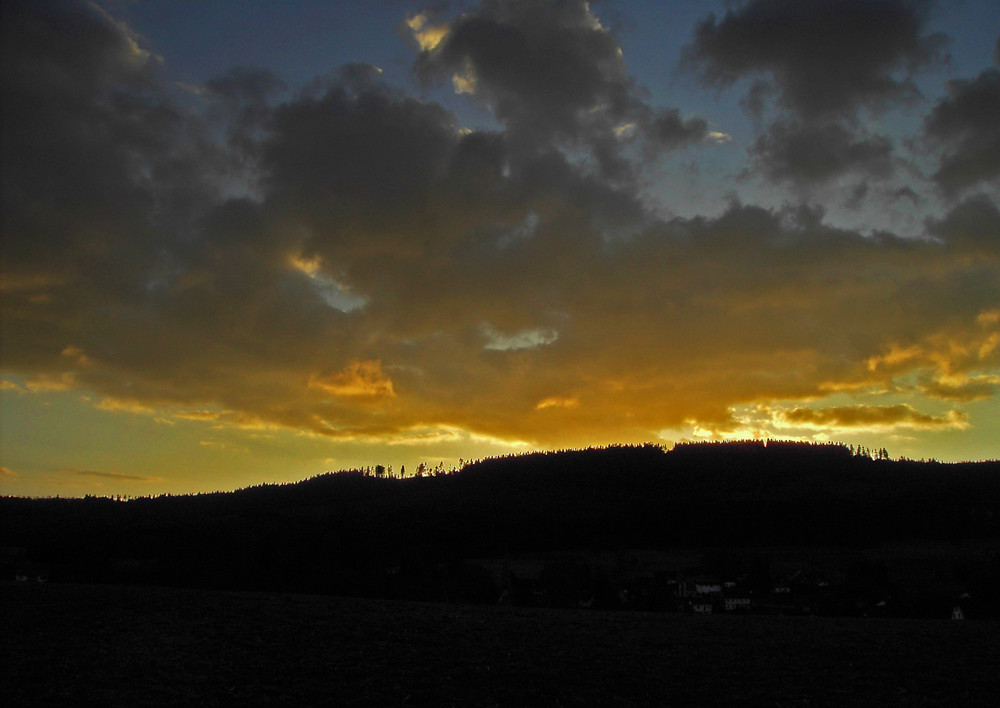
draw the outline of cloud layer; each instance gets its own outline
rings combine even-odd
[[[141,410],[212,411],[230,425],[283,425],[335,440],[411,441],[455,432],[547,446],[648,440],[664,429],[734,429],[734,406],[820,399],[845,390],[865,399],[847,406],[789,408],[779,421],[808,430],[880,425],[928,429],[969,425],[957,405],[995,395],[1000,357],[1000,216],[997,206],[997,71],[951,82],[949,94],[927,110],[922,139],[940,165],[920,189],[936,183],[952,200],[914,237],[837,225],[814,203],[762,207],[735,199],[716,215],[687,218],[664,216],[642,190],[644,167],[655,156],[687,146],[710,151],[708,122],[674,107],[652,106],[633,82],[616,38],[583,2],[533,3],[495,0],[456,16],[411,18],[417,74],[429,83],[444,81],[490,109],[500,128],[470,132],[444,107],[385,85],[374,67],[353,64],[296,93],[266,72],[240,68],[184,95],[157,77],[161,59],[144,51],[129,28],[92,5],[67,2],[3,3],[3,366],[26,377],[28,389],[79,388]],[[707,82],[727,86],[746,76],[756,82],[746,101],[772,95],[783,115],[763,127],[750,152],[758,170],[770,181],[809,186],[847,173],[881,179],[892,173],[899,142],[860,128],[855,112],[916,97],[910,73],[935,61],[944,37],[925,31],[918,4],[903,2],[779,3],[759,0],[699,25],[688,54]],[[876,393],[911,396],[910,403],[890,403]]]

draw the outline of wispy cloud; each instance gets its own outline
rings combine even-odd
[[[110,412],[125,412],[129,413],[149,415],[153,413],[155,409],[148,405],[131,400],[109,397],[105,397],[98,402],[95,406],[97,409]]]
[[[121,481],[146,483],[164,481],[161,477],[135,475],[130,474],[106,472],[91,470],[68,469],[60,471],[64,474],[111,479]]]
[[[570,409],[579,407],[580,401],[578,397],[563,397],[556,396],[543,399],[536,404],[535,410],[544,410],[550,408],[565,408]]]
[[[25,386],[30,392],[35,393],[57,392],[71,390],[78,386],[77,377],[71,372],[61,372],[63,373],[43,374],[39,374],[31,377],[26,381]]]

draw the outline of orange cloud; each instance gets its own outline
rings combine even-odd
[[[112,412],[123,412],[147,415],[154,413],[154,409],[148,405],[132,400],[106,397],[95,405],[96,409]]]
[[[42,374],[31,377],[27,380],[25,385],[27,389],[33,393],[53,392],[71,390],[77,387],[77,382],[76,377],[73,373],[67,372],[55,374]]]
[[[62,350],[61,355],[73,360],[78,366],[89,366],[93,364],[90,358],[89,359],[81,348],[73,346],[67,346]]]
[[[229,426],[245,429],[259,430],[269,428],[268,424],[259,417],[238,411],[203,409],[174,411],[170,414],[172,418],[181,420],[216,423],[212,428],[223,428]],[[173,425],[173,421],[156,419],[160,422],[164,422]]]
[[[395,396],[393,382],[382,370],[381,361],[375,360],[362,360],[351,362],[344,370],[325,377],[313,377],[309,383],[310,388],[316,388],[334,396],[357,397],[391,398]]]
[[[897,428],[907,428],[928,430],[941,429],[963,429],[969,425],[966,415],[953,410],[942,416],[935,416],[919,412],[909,404],[897,404],[893,405],[855,405],[816,409],[800,407],[776,413],[775,422],[786,427],[804,427],[818,429],[857,430],[874,430],[878,431]]]
[[[578,408],[580,404],[579,398],[575,397],[548,397],[538,402],[535,407],[536,410],[542,410],[550,408],[560,408],[569,409]]]
[[[875,371],[884,367],[891,367],[911,361],[924,353],[923,348],[918,345],[913,345],[906,347],[902,347],[897,344],[892,344],[885,353],[869,357],[866,363],[868,370]]]
[[[938,372],[927,382],[921,383],[918,387],[921,392],[928,396],[941,399],[949,399],[961,401],[975,401],[987,399],[995,395],[1000,388],[1000,375],[994,374],[986,374],[946,373]]]

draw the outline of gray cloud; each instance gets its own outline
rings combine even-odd
[[[920,95],[911,80],[914,70],[940,60],[947,39],[942,34],[924,34],[924,3],[901,0],[827,0],[823,2],[784,2],[780,0],[753,0],[726,12],[721,18],[711,15],[697,26],[694,42],[685,49],[686,60],[707,82],[726,87],[745,77],[760,77],[748,101],[759,106],[762,94],[773,89],[784,107],[806,119],[838,117],[852,114],[861,105],[878,108]]]
[[[987,182],[995,182],[1000,175],[1000,69],[987,69],[972,80],[955,80],[948,84],[949,95],[938,102],[925,120],[925,134],[929,141],[942,149],[942,155],[939,167],[933,177],[945,193],[950,194]]]
[[[251,67],[234,67],[221,76],[210,79],[199,93],[213,103],[212,108],[218,122],[229,126],[229,142],[233,150],[233,158],[239,170],[245,172],[253,166],[246,162],[254,159],[253,149],[271,112],[273,101],[287,89],[283,81],[271,72],[263,69]]]
[[[83,290],[112,290],[135,297],[145,285],[141,272],[152,267],[155,254],[167,232],[188,224],[219,192],[219,186],[229,158],[208,140],[204,123],[183,115],[167,98],[154,76],[158,60],[139,47],[127,27],[113,20],[94,5],[65,2],[11,2],[3,6],[3,88],[6,101],[2,115],[3,158],[2,209],[11,238],[6,254],[19,282],[46,286],[37,291],[21,291],[37,305],[45,299],[52,310],[70,311],[88,295]]]
[[[220,76],[211,79],[207,82],[206,89],[214,95],[237,103],[258,106],[266,104],[271,96],[284,90],[286,86],[281,79],[268,70],[251,67],[235,67]]]
[[[982,256],[985,264],[995,260],[997,250],[1000,245],[1000,211],[994,201],[986,195],[976,195],[965,200],[953,208],[939,220],[931,220],[927,227],[930,234],[948,243],[950,247]]]
[[[703,119],[693,118],[686,121],[682,119],[677,109],[670,109],[655,113],[653,118],[647,122],[646,130],[649,137],[655,144],[664,146],[668,149],[678,148],[702,139],[707,135],[707,124]]]
[[[925,34],[923,3],[904,0],[826,0],[822,2],[783,2],[779,0],[752,0],[726,12],[721,18],[711,15],[698,24],[693,42],[684,49],[684,64],[709,84],[725,88],[744,78],[752,81],[742,104],[759,119],[774,99],[785,113],[761,134],[750,151],[765,176],[772,181],[813,186],[851,172],[869,177],[888,178],[892,172],[892,145],[886,136],[867,134],[858,127],[855,113],[863,107],[877,111],[921,97],[912,79],[918,69],[941,61],[946,39],[942,34]]]
[[[623,132],[646,138],[648,150],[673,149],[704,139],[708,125],[701,118],[682,119],[677,109],[654,109],[644,103],[628,72],[619,44],[609,30],[601,25],[584,0],[543,3],[520,0],[491,0],[436,29],[435,43],[426,43],[416,62],[417,73],[427,81],[451,80],[459,90],[471,94],[491,107],[496,117],[506,125],[508,140],[532,149],[555,142],[574,147],[589,147],[604,175],[611,177],[627,177],[629,164],[621,157]]]
[[[148,85],[152,70],[159,59],[139,47],[134,36],[124,24],[115,20],[95,5],[61,0],[40,3],[16,2],[3,3],[3,55],[5,62],[5,80],[9,89],[17,87],[24,91],[41,86],[59,95],[85,100],[94,95],[123,85],[134,86]]]
[[[543,3],[512,1],[483,3],[479,10],[463,14],[452,23],[440,44],[421,53],[417,63],[417,71],[428,77],[470,73],[471,90],[494,105],[497,116],[516,130],[540,130],[549,135],[561,135],[574,138],[582,128],[580,111],[605,106],[612,117],[624,117],[631,102],[631,86],[617,42],[599,25],[584,2]]]
[[[892,172],[892,145],[884,136],[861,137],[837,124],[813,125],[797,123],[776,122],[756,141],[751,150],[761,171],[772,181],[817,183],[851,172],[863,174],[870,177],[886,177]]]

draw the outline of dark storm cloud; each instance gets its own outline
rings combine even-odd
[[[892,146],[884,136],[862,138],[838,124],[816,126],[794,122],[775,122],[766,133],[758,138],[751,150],[761,171],[772,181],[809,182],[821,182],[851,172],[874,177],[886,177],[892,170]]]
[[[696,67],[707,82],[726,87],[745,77],[758,78],[754,102],[759,104],[761,93],[772,87],[783,106],[806,119],[850,115],[861,105],[878,108],[892,102],[911,99],[919,95],[911,77],[915,70],[939,60],[946,41],[945,35],[924,33],[924,2],[901,0],[834,0],[791,2],[780,0],[754,0],[729,11],[720,18],[712,14],[698,25],[694,41],[686,50],[686,60]]]
[[[1000,69],[987,69],[972,80],[956,80],[948,83],[948,95],[937,103],[925,121],[925,133],[928,139],[943,150],[940,165],[933,177],[945,193],[954,194],[964,189],[1000,179]]]
[[[523,0],[492,0],[442,26],[424,30],[423,18],[412,24],[423,48],[416,62],[417,73],[427,81],[450,79],[458,91],[471,94],[491,107],[496,117],[506,125],[509,141],[533,149],[553,142],[590,148],[604,174],[617,178],[627,171],[627,164],[619,154],[628,137],[644,137],[650,149],[674,149],[703,139],[708,131],[705,122],[698,118],[683,120],[676,109],[656,110],[644,104],[628,72],[620,46],[612,34],[601,25],[584,0],[541,3]]]

